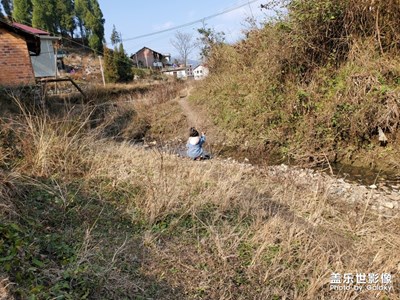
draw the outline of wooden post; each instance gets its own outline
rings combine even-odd
[[[106,86],[105,80],[103,67],[102,64],[102,57],[101,55],[97,56],[99,57],[100,67],[102,77],[103,85],[104,86]]]
[[[58,68],[57,61],[58,45],[57,43],[53,43],[55,44],[54,51],[55,49],[55,79],[57,79]],[[57,81],[55,81],[55,94],[57,94],[58,93],[57,88]]]

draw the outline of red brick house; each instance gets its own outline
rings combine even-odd
[[[40,54],[41,45],[40,38],[36,35],[23,29],[19,28],[0,20],[0,86],[9,86],[28,85],[36,83],[30,55],[35,56]]]
[[[134,54],[130,55],[133,62],[137,67],[142,68],[157,68],[161,69],[165,64],[169,63],[170,58],[170,54],[162,54],[151,49],[147,47],[144,47],[138,51]]]

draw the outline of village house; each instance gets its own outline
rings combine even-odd
[[[39,55],[31,57],[32,64],[35,76],[35,78],[56,77],[58,71],[57,66],[57,58],[54,47],[54,44],[60,40],[60,38],[52,36],[48,32],[25,25],[17,23],[11,24],[15,27],[35,35],[40,38],[40,45],[41,49]]]
[[[170,63],[170,55],[168,54],[162,54],[151,49],[147,47],[144,47],[138,51],[130,57],[135,65],[140,68],[146,68],[161,69],[166,65]]]
[[[170,68],[162,72],[168,76],[172,76],[178,79],[187,79],[187,75],[186,68],[184,67],[178,67],[174,68]]]
[[[29,85],[35,83],[35,78],[31,60],[31,57],[38,56],[41,50],[39,36],[0,20],[0,65],[1,69],[0,74],[0,86],[8,86]]]
[[[0,64],[1,68],[0,77],[0,86],[7,86],[30,85],[35,84],[37,78],[55,77],[57,73],[57,67],[55,51],[52,44],[61,38],[51,36],[48,32],[18,23],[9,23],[0,20]]]
[[[200,65],[196,67],[193,70],[194,79],[196,80],[200,80],[208,76],[209,72],[209,68],[204,65]]]

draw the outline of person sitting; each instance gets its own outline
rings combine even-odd
[[[202,132],[200,137],[199,132],[193,127],[190,128],[189,137],[186,147],[187,147],[187,154],[191,159],[196,160],[200,160],[206,157],[203,150],[202,146],[206,140],[206,137],[204,132]]]

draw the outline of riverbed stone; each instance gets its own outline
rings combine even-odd
[[[383,206],[387,208],[392,209],[395,207],[394,203],[390,201],[386,201],[382,203]]]

